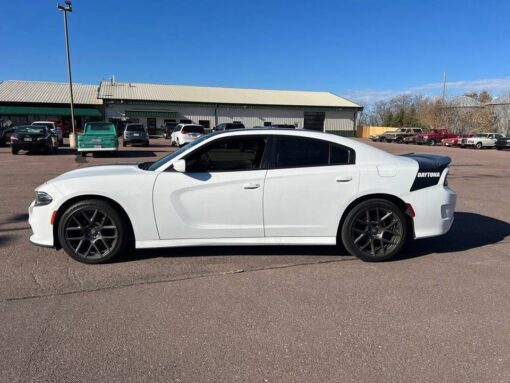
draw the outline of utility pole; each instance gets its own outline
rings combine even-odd
[[[66,6],[65,7],[57,3],[57,9],[64,13],[64,26],[66,45],[67,68],[68,72],[68,79],[70,90],[70,105],[71,117],[72,133],[69,134],[69,142],[71,148],[76,148],[76,132],[75,128],[74,107],[74,102],[72,80],[70,53],[69,42],[68,29],[67,12],[72,12],[72,6],[70,0],[65,1]]]
[[[446,88],[447,74],[445,71],[443,77],[442,95],[442,99],[443,105],[445,102],[446,92]]]

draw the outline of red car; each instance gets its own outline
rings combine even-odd
[[[446,138],[441,141],[442,144],[446,146],[457,146],[459,145],[459,141],[463,138],[468,138],[473,136],[473,134],[462,134],[457,137]]]
[[[415,143],[419,145],[425,144],[433,146],[439,143],[444,139],[455,138],[459,136],[458,134],[451,133],[445,128],[437,128],[427,133],[423,133],[416,135]]]

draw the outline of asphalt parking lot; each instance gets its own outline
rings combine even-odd
[[[0,382],[65,381],[286,382],[510,382],[510,152],[437,147],[423,147],[381,143],[373,144],[394,153],[427,152],[450,155],[454,161],[448,183],[458,194],[457,218],[450,233],[443,237],[413,242],[396,261],[378,264],[363,263],[334,247],[224,247],[144,250],[112,264],[92,266],[76,263],[62,252],[30,246],[27,210],[37,185],[65,171],[90,164],[125,161],[152,161],[171,151],[165,140],[157,139],[150,148],[124,147],[116,158],[87,158],[85,163],[64,147],[58,155],[11,155],[9,148],[0,148]]]

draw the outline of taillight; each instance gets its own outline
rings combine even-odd
[[[409,216],[414,218],[415,216],[416,215],[414,210],[411,204],[409,203],[407,203],[407,207],[406,212]]]

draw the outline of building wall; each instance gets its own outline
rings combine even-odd
[[[237,121],[241,121],[247,128],[251,128],[255,126],[263,126],[265,121],[274,124],[282,124],[297,125],[298,128],[303,128],[304,120],[304,109],[291,109],[240,107],[221,107],[217,109],[217,124]],[[122,117],[126,110],[166,110],[178,113],[177,114],[176,120],[186,119],[190,120],[194,123],[199,123],[200,120],[209,120],[211,129],[216,125],[214,107],[200,106],[163,105],[153,104],[105,104],[105,115],[106,119],[117,117]],[[355,111],[326,111],[324,127],[326,131],[334,133],[337,132],[354,132]],[[157,118],[157,127],[164,125],[165,118]],[[140,122],[146,124],[148,119],[141,117]]]

